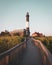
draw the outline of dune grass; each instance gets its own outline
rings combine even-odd
[[[34,38],[39,40],[46,46],[48,50],[52,53],[52,36],[48,36],[44,37],[34,37]]]
[[[0,38],[0,53],[1,53],[13,47],[18,44],[20,44],[23,40],[24,42],[24,37],[16,36],[3,36],[1,37]]]

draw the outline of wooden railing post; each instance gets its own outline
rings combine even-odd
[[[22,57],[22,55],[24,52],[26,48],[26,41],[23,42],[10,49],[0,54],[0,65],[12,65],[10,64],[14,65],[18,64],[20,61]]]
[[[42,42],[38,40],[32,39],[35,43],[36,46],[40,49],[42,57],[43,64],[46,65],[52,65],[52,55],[49,51],[43,44]]]

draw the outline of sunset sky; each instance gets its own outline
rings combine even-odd
[[[52,35],[52,0],[0,0],[0,32],[6,29],[7,30],[11,31],[12,30],[17,29],[26,28],[26,18],[25,20],[26,16],[26,13],[29,12],[30,18],[29,24],[31,33],[32,33],[36,31],[42,33],[46,35]]]

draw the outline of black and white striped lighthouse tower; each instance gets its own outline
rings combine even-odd
[[[27,11],[26,18],[26,36],[30,36],[29,24],[29,13]]]

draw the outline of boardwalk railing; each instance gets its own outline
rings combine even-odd
[[[33,41],[34,41],[36,46],[40,49],[42,57],[43,65],[52,65],[52,55],[49,51],[43,44],[41,41],[33,39]]]
[[[22,55],[26,47],[26,42],[25,41],[21,43],[12,48],[8,50],[3,53],[0,54],[0,65],[15,65],[19,63],[22,57]]]

